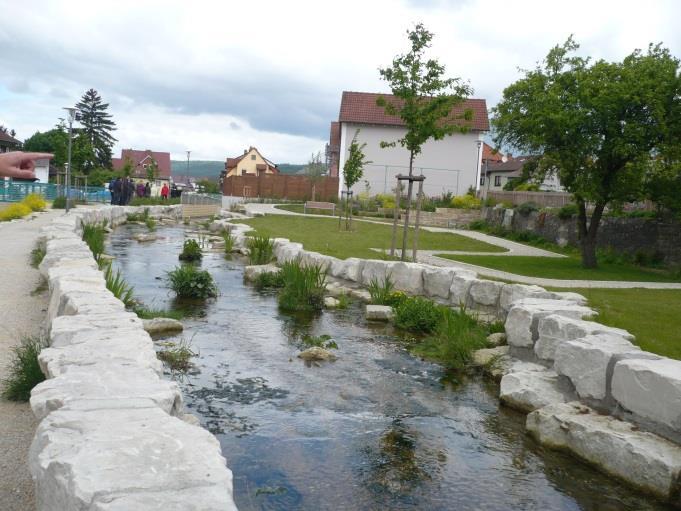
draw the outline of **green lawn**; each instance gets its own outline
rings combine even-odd
[[[370,248],[389,249],[391,241],[391,226],[357,221],[353,222],[353,231],[338,231],[338,219],[330,219],[300,216],[269,215],[239,222],[252,226],[259,234],[287,238],[293,241],[303,243],[305,249],[345,259],[349,257],[372,258],[381,258],[380,254]],[[419,248],[429,250],[449,250],[495,252],[503,252],[505,249],[463,236],[450,233],[435,233],[421,230],[419,236]],[[411,251],[411,239],[408,246]]]
[[[599,312],[597,322],[627,330],[636,337],[636,343],[644,350],[681,360],[681,290],[633,289],[588,289],[570,289],[587,297],[589,304]],[[554,289],[559,292],[565,289]]]
[[[569,280],[598,280],[609,281],[613,280],[651,282],[676,282],[680,280],[661,270],[649,269],[629,264],[600,263],[598,269],[586,269],[582,267],[580,259],[575,256],[560,258],[554,258],[530,256],[510,256],[509,257],[436,254],[441,257],[494,269],[525,276]]]
[[[285,210],[288,211],[303,214],[306,212],[309,214],[324,215],[331,216],[332,212],[330,210],[318,209],[314,209],[308,208],[306,211],[303,204],[285,204],[283,205],[274,205],[275,209]],[[339,211],[338,206],[336,206],[336,214]]]

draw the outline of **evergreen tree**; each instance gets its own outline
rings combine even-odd
[[[115,123],[111,120],[112,116],[107,110],[110,104],[103,102],[97,91],[93,89],[88,89],[76,106],[79,116],[79,120],[83,127],[79,132],[85,136],[92,148],[96,160],[88,167],[100,166],[110,168],[111,164],[112,148],[117,139],[111,134],[116,128]]]

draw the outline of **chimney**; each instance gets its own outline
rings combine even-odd
[[[244,149],[244,155],[247,154],[248,150]]]

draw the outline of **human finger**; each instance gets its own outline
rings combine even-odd
[[[29,159],[33,160],[38,159],[43,159],[47,158],[50,159],[54,157],[55,156],[51,153],[35,152],[25,152],[21,154],[22,159]]]
[[[35,174],[33,170],[22,169],[15,167],[11,167],[5,175],[9,177],[21,179],[35,179]]]

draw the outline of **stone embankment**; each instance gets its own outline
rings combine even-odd
[[[232,496],[232,474],[226,466],[218,441],[207,431],[196,425],[196,417],[184,414],[182,397],[177,384],[162,378],[162,367],[156,356],[152,341],[141,320],[107,290],[104,278],[87,246],[81,239],[82,224],[106,221],[112,227],[125,222],[127,214],[140,212],[144,208],[124,207],[108,207],[97,209],[77,209],[55,220],[41,231],[41,242],[45,245],[46,255],[40,266],[41,273],[48,280],[50,297],[48,312],[49,346],[40,353],[39,361],[47,380],[33,388],[30,405],[40,423],[29,453],[30,470],[35,482],[37,507],[40,511],[161,509],[166,510],[236,510]],[[148,207],[151,217],[177,219],[181,214],[181,206]]]
[[[422,295],[453,307],[463,307],[486,318],[504,321],[508,345],[496,349],[499,357],[489,356],[495,365],[492,372],[500,376],[500,399],[508,405],[528,414],[527,431],[545,446],[567,450],[607,472],[680,507],[681,504],[681,362],[643,351],[632,343],[634,337],[624,330],[608,327],[593,321],[597,314],[580,294],[549,291],[540,287],[483,280],[471,271],[450,267],[445,268],[413,263],[351,258],[344,260],[304,250],[301,244],[278,238],[274,242],[274,253],[279,263],[298,258],[305,264],[323,265],[330,276],[363,286],[390,276],[396,289],[414,295]],[[231,229],[237,245],[243,247],[249,226],[218,220],[215,225]],[[366,291],[353,290],[352,295],[366,298]]]

